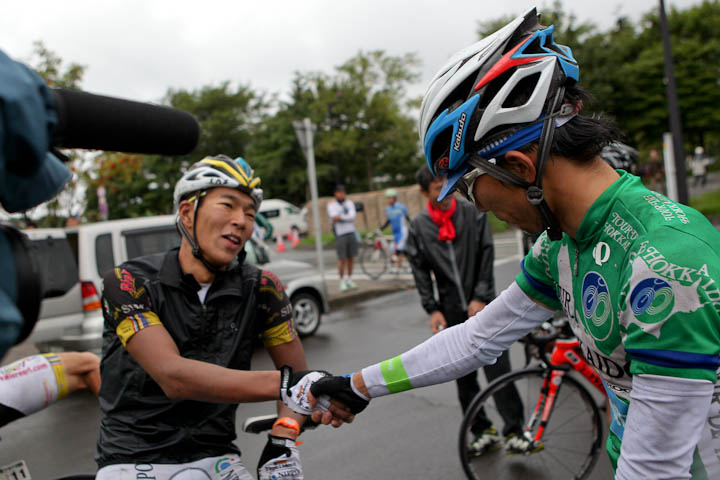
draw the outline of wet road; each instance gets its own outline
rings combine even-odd
[[[353,425],[347,425],[338,430],[326,427],[304,433],[301,451],[306,478],[316,480],[397,478],[432,479],[463,479],[456,448],[457,436],[461,415],[453,383],[406,392],[374,400]],[[328,315],[318,334],[304,342],[310,366],[338,373],[347,373],[398,354],[428,338],[427,316],[421,308],[416,291],[405,291],[364,302]],[[99,413],[96,401],[91,395],[79,393],[41,412],[0,429],[0,466],[24,458],[34,479],[50,479],[73,473],[94,471],[93,456]],[[265,436],[240,433],[237,441],[252,472],[265,442]],[[246,417],[269,413],[274,409],[272,402],[242,405],[238,410],[238,426]],[[504,288],[518,270],[517,262],[507,262],[496,267],[496,279],[499,288]],[[604,454],[592,478],[600,479],[612,476]],[[270,360],[262,350],[255,354],[254,368],[271,368]],[[513,365],[522,366],[521,350],[513,347]]]

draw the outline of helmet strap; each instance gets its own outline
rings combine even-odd
[[[565,90],[565,86],[560,86],[557,91],[554,99],[549,105],[549,111],[544,120],[536,160],[536,175],[534,183],[527,187],[526,195],[528,202],[535,206],[540,214],[541,220],[550,240],[560,240],[562,233],[558,221],[545,200],[542,182],[546,165],[548,160],[556,126],[554,112],[563,98]]]
[[[535,181],[531,183],[507,170],[492,163],[483,157],[474,153],[469,156],[468,163],[473,166],[484,170],[499,180],[525,189],[527,201],[536,207],[540,215],[543,226],[551,240],[560,240],[562,233],[558,221],[545,200],[542,182],[545,169],[549,156],[556,125],[556,118],[559,113],[567,113],[560,111],[555,113],[558,105],[563,99],[565,87],[561,86],[557,91],[554,99],[548,106],[548,112],[543,119],[543,123],[536,160],[536,172]]]
[[[193,227],[193,232],[192,237],[185,227],[180,219],[179,213],[176,219],[176,225],[181,234],[188,242],[192,250],[192,255],[204,265],[206,269],[215,275],[222,273],[224,270],[210,263],[203,255],[197,239],[197,229]],[[193,219],[193,226],[197,225],[197,218],[200,202],[203,192],[197,192],[193,206],[194,210]]]

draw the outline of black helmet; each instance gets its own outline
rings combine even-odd
[[[614,142],[605,146],[600,153],[600,156],[611,166],[616,169],[622,169],[631,173],[633,167],[637,164],[638,156],[638,151],[635,149],[621,142]]]

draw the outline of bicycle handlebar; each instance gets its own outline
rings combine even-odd
[[[547,322],[543,324],[542,330],[550,333],[539,334],[531,332],[526,335],[523,340],[525,344],[526,364],[527,365],[531,356],[535,356],[547,366],[552,366],[548,357],[548,350],[547,346],[558,339],[574,338],[567,319],[564,319],[558,326],[553,323]],[[536,347],[536,353],[532,355],[530,351],[531,347]]]
[[[258,434],[272,429],[273,425],[277,419],[277,415],[275,414],[266,415],[247,418],[243,423],[242,428],[243,432]],[[316,428],[319,424],[315,422],[309,417],[307,419],[301,427],[301,432]]]

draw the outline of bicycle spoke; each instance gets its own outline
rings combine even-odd
[[[562,467],[571,475],[575,476],[575,472],[574,469],[568,466],[557,456],[551,452],[548,452],[548,456],[550,457],[554,460],[553,469],[558,465]]]
[[[600,453],[602,424],[592,397],[573,377],[564,377],[554,400],[553,409],[539,444],[531,448],[533,453],[508,455],[507,445],[476,457],[469,457],[465,446],[461,444],[463,467],[470,478],[482,479],[489,478],[530,478],[534,480],[565,478],[586,478]],[[498,391],[514,386],[523,402],[523,410],[525,417],[525,427],[529,426],[530,418],[540,397],[540,390],[543,384],[543,369],[532,368],[528,370],[513,372],[491,384],[489,388],[480,393],[469,409],[468,415],[478,415],[482,408],[488,420],[500,431],[508,428],[504,422],[494,398]],[[466,418],[463,422],[463,427],[467,433],[476,420]],[[529,432],[533,437],[540,425],[536,425]]]
[[[547,430],[557,430],[565,426],[569,423],[583,416],[587,416],[589,412],[582,411],[569,418],[565,419],[565,421],[561,423],[552,423],[553,418],[551,417]]]

